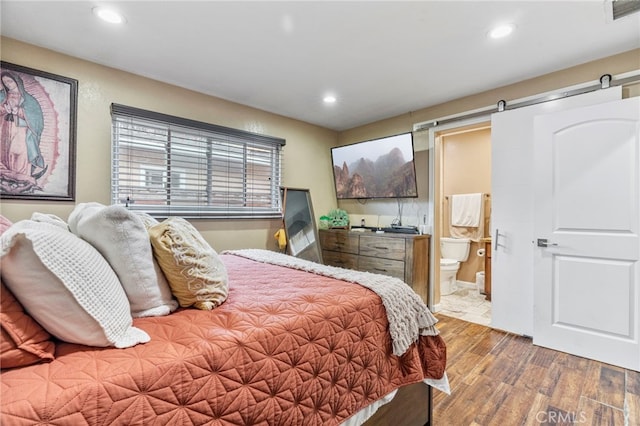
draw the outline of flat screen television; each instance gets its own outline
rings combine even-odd
[[[413,136],[411,132],[402,134],[380,138],[332,148],[331,151],[336,194],[338,199],[410,198],[418,196],[414,161]]]

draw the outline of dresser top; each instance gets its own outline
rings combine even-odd
[[[360,231],[335,228],[331,229],[322,229],[318,230],[321,232],[342,233],[346,233],[355,235],[359,235],[367,237],[382,237],[412,239],[417,239],[430,238],[430,234],[410,234],[404,233],[382,232],[375,232],[372,230],[360,230]]]

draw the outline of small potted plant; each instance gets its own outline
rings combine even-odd
[[[329,212],[328,217],[330,221],[330,227],[334,228],[349,229],[349,217],[348,213],[344,210],[340,209],[334,209]]]

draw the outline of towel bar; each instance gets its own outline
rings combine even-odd
[[[485,194],[487,193],[483,194],[485,198],[490,198],[491,196],[491,194]],[[444,197],[447,201],[450,197],[449,195],[445,195]]]

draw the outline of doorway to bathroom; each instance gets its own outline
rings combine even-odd
[[[434,185],[433,189],[434,211],[434,283],[433,306],[435,312],[467,321],[484,325],[491,325],[490,249],[491,185],[491,129],[489,121],[442,129],[434,134]],[[464,198],[480,200],[480,205],[471,215],[478,213],[477,222],[471,223],[478,226],[456,226],[455,216],[460,212],[455,209],[454,197],[459,206]],[[444,241],[448,246],[450,239],[469,239],[468,252],[450,256],[446,245],[444,248],[445,254],[456,259],[449,259],[442,254],[440,241]]]

